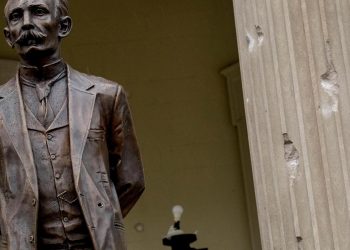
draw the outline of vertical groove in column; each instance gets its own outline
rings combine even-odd
[[[277,45],[275,37],[274,22],[272,14],[272,8],[270,0],[266,0],[265,3],[267,10],[267,17],[269,26],[269,30],[273,64],[275,82],[275,86],[277,94],[277,98],[282,134],[284,134],[288,132],[286,123],[285,112],[282,95],[281,79],[279,70],[277,52]],[[296,204],[296,198],[293,185],[289,185],[289,197],[290,199],[293,218],[293,224],[295,236],[297,237],[301,235],[301,232],[299,220],[299,216]],[[303,248],[300,246],[300,250]]]
[[[285,110],[284,108],[282,95],[281,80],[278,63],[277,50],[277,44],[275,38],[274,22],[272,14],[272,10],[271,1],[269,0],[265,0],[265,2],[267,9],[267,17],[269,25],[270,40],[271,44],[272,55],[273,61],[274,75],[276,82],[275,86],[276,86],[277,95],[278,99],[279,112],[282,134],[287,133],[287,128],[285,114]]]
[[[293,85],[295,93],[295,97],[299,127],[301,146],[304,164],[304,169],[306,181],[307,190],[309,201],[309,205],[314,239],[315,249],[320,250],[320,243],[316,213],[313,190],[311,174],[309,156],[306,140],[303,113],[301,101],[301,97],[299,87],[299,80],[298,82],[296,63],[292,32],[291,27],[289,12],[288,2],[285,0],[283,0],[283,12],[284,12],[286,28],[290,59],[293,82]]]
[[[336,131],[338,143],[340,154],[341,164],[344,182],[344,186],[345,188],[348,211],[349,219],[350,217],[350,186],[349,175],[347,167],[347,162],[343,137],[341,121],[341,118],[338,112],[334,113],[336,125]],[[322,26],[323,35],[325,40],[326,47],[325,48],[325,55],[327,59],[327,63],[330,64],[329,66],[333,67],[333,63],[332,56],[331,51],[330,53],[331,48],[326,48],[329,43],[329,34],[327,24],[326,11],[325,7],[324,0],[319,0],[321,20]],[[347,66],[344,60],[345,69]],[[343,43],[341,48],[344,48]],[[338,20],[338,26],[339,24],[339,18]],[[342,34],[339,35],[342,36]],[[348,71],[348,69],[345,70]],[[342,23],[341,26],[342,28]],[[343,57],[344,59],[344,54]]]
[[[284,248],[282,249],[287,249],[286,244],[285,232],[283,222],[283,218],[281,204],[279,191],[278,184],[278,179],[276,175],[276,171],[278,174],[278,170],[276,166],[275,159],[276,159],[275,152],[273,145],[272,127],[270,119],[270,109],[268,103],[267,96],[266,83],[266,79],[263,66],[264,64],[263,60],[263,56],[260,48],[258,52],[258,56],[259,64],[258,62],[260,72],[258,73],[261,77],[261,83],[263,91],[263,100],[264,106],[266,110],[265,115],[265,121],[267,126],[268,138],[268,142],[270,161],[270,167],[273,167],[272,173],[272,177],[275,194],[276,203],[278,212],[278,216],[280,221],[279,226],[280,227],[281,239],[280,238],[281,246],[279,246]],[[251,5],[253,10],[254,16],[254,22],[256,25],[259,24],[256,7],[256,1]]]
[[[348,56],[348,52],[347,48],[348,48],[346,40],[344,34],[345,34],[343,22],[342,14],[339,0],[335,0],[336,6],[337,19],[338,23],[340,36],[341,46],[343,56],[342,56],[345,68],[347,82],[349,82],[350,76],[350,66]],[[346,88],[347,90],[347,96],[349,96],[348,88]]]
[[[256,166],[260,166],[261,176],[262,183],[265,195],[265,199],[264,204],[265,207],[268,220],[268,232],[270,239],[271,248],[269,249],[274,249],[274,244],[271,226],[272,222],[270,214],[270,208],[269,210],[270,205],[268,201],[266,199],[268,198],[266,180],[265,182],[266,178],[267,180],[264,168],[266,166],[263,159],[262,152],[262,148],[263,142],[261,138],[260,132],[257,132],[256,135],[258,147],[259,160],[260,164]],[[253,110],[255,131],[260,131],[259,124],[257,123],[258,119],[257,110],[256,111],[255,93],[254,88],[253,86],[252,91],[253,97],[252,95]]]
[[[273,249],[273,240],[271,232],[271,228],[270,217],[268,213],[266,206],[265,208],[267,193],[265,185],[266,185],[264,181],[262,181],[263,191],[261,192],[258,187],[255,189],[257,205],[258,209],[259,222],[260,230],[261,237],[262,249]],[[254,169],[253,177],[254,181],[254,185],[257,185],[258,181],[257,179],[261,179],[259,178],[265,175],[264,174],[258,175],[259,172],[258,169]],[[251,160],[252,166],[260,166],[263,164],[256,161],[256,157],[252,157]],[[252,131],[253,129],[250,122],[247,122],[247,127],[248,131]],[[251,121],[253,119],[249,116],[251,115],[246,113],[247,121]],[[268,220],[265,224],[261,225],[264,220]],[[266,233],[268,237],[264,237],[265,235]],[[266,225],[267,226],[267,230],[265,230]],[[263,193],[263,196],[259,194]],[[264,229],[261,228],[264,227]]]
[[[349,217],[350,219],[350,185],[348,169],[348,162],[347,157],[345,151],[344,139],[343,134],[343,129],[340,112],[335,114],[336,120],[337,132],[340,152],[341,156],[341,160],[345,187],[346,191],[347,203],[348,207]],[[349,62],[347,54],[347,44],[344,35],[345,34],[343,25],[342,20],[342,15],[340,9],[340,5],[339,0],[335,0],[336,6],[337,18],[341,40],[341,47],[343,56],[342,56],[345,68],[346,76],[346,81],[343,85],[346,89],[347,95],[345,95],[349,97],[348,89],[346,85],[349,81],[349,74],[350,70]]]
[[[262,239],[263,246],[265,245],[264,249],[274,249],[274,244],[271,227],[272,223],[271,217],[269,211],[269,202],[267,201],[268,197],[266,181],[266,175],[264,169],[264,163],[262,153],[262,142],[260,138],[259,127],[257,120],[256,106],[254,92],[251,100],[253,104],[253,111],[254,121],[250,112],[247,112],[247,120],[248,128],[250,132],[256,131],[257,149],[258,153],[258,157],[253,157],[252,158],[252,162],[254,162],[253,168],[255,173],[254,174],[255,179],[259,178],[261,182],[263,191],[263,196],[257,197],[258,207],[260,208],[258,212],[261,216],[262,212],[264,215],[264,220],[267,220],[265,225],[261,225],[263,218],[260,216],[259,221],[260,227],[264,227],[264,232],[267,233],[268,239]],[[239,9],[243,22],[243,27],[247,28],[246,13],[242,5]],[[248,72],[243,75],[250,79],[246,82],[253,83],[251,67],[247,67],[245,68]],[[247,88],[243,88],[245,98],[246,97],[249,96],[247,92]],[[235,0],[243,4],[247,4],[239,0]],[[253,147],[251,138],[250,140],[250,146]],[[261,175],[257,175],[260,171]],[[244,110],[247,110],[246,106]],[[258,162],[255,161],[258,158]],[[256,145],[253,146],[256,148]],[[240,47],[244,47],[243,45]],[[254,127],[253,129],[252,124]]]
[[[292,213],[293,217],[294,231],[296,238],[299,237],[301,237],[301,232],[299,223],[299,219],[298,214],[296,197],[295,193],[294,188],[290,182],[289,188],[291,204]],[[299,244],[298,246],[298,250],[303,250],[303,248],[302,244]]]
[[[267,192],[265,178],[265,174],[263,170],[263,164],[261,152],[261,147],[258,146],[258,154],[259,162],[256,161],[256,157],[252,157],[252,164],[255,164],[255,166],[260,166],[260,168],[254,168],[254,174],[255,184],[257,183],[256,179],[258,178],[261,180],[263,192],[263,196],[257,197],[258,207],[259,208],[258,214],[260,214],[259,223],[260,227],[265,229],[261,229],[263,231],[261,237],[263,249],[274,249],[274,248],[271,225],[271,218],[268,209],[267,195]],[[251,122],[247,123],[247,127],[249,131],[253,131],[253,129],[257,129],[256,125],[252,128],[251,124],[254,124]],[[247,116],[247,120],[251,121],[250,112]],[[266,224],[261,225],[263,220],[267,220]],[[267,233],[268,239],[264,237],[264,233]],[[255,192],[260,194],[260,190]],[[261,173],[261,175],[257,174]],[[267,227],[267,231],[265,228]]]
[[[314,105],[316,116],[317,127],[319,136],[320,147],[321,151],[321,157],[323,165],[324,171],[326,188],[328,204],[330,216],[331,226],[331,231],[334,247],[335,250],[339,250],[339,241],[337,233],[336,223],[335,219],[336,217],[330,179],[330,175],[329,162],[326,150],[327,150],[325,139],[325,134],[322,119],[318,107],[320,101],[319,94],[320,96],[319,84],[317,80],[319,78],[316,73],[315,61],[313,56],[312,43],[310,31],[310,26],[308,18],[307,6],[305,0],[301,0],[301,8],[303,19],[304,30],[306,41],[307,51],[309,62],[310,77],[312,82],[312,86],[314,101]]]
[[[277,98],[279,111],[279,115],[281,124],[282,135],[288,132],[286,122],[284,104],[283,103],[281,81],[278,63],[277,50],[277,44],[275,38],[274,22],[272,14],[272,8],[270,0],[266,0],[265,4],[267,8],[267,16],[269,27],[270,41],[271,45],[273,64],[275,81],[275,86],[277,94]],[[301,235],[301,232],[298,212],[296,204],[296,198],[293,185],[289,185],[289,198],[290,198],[293,220],[293,224],[295,236],[297,237]]]

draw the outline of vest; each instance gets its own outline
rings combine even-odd
[[[44,249],[49,245],[71,244],[83,242],[90,246],[91,242],[89,234],[77,196],[75,189],[73,175],[70,152],[68,105],[66,100],[50,126],[46,130],[37,119],[28,106],[25,108],[27,127],[32,148],[34,160],[36,166],[37,172],[39,195],[38,239],[38,246]]]

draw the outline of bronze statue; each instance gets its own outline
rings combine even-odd
[[[137,201],[144,189],[143,169],[134,131],[126,94],[120,85],[102,78],[83,74],[71,68],[60,58],[60,45],[63,38],[69,35],[72,25],[71,19],[68,15],[68,0],[8,0],[5,7],[5,16],[7,23],[4,32],[7,43],[16,50],[20,59],[19,74],[0,87],[0,226],[1,236],[0,249],[19,250],[33,249],[118,250],[126,250],[123,219]]]

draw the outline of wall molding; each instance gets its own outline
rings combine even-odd
[[[248,139],[244,109],[242,86],[239,63],[231,65],[221,71],[221,74],[225,76],[227,85],[227,89],[229,101],[230,111],[232,124],[237,133],[239,142],[241,167],[243,175],[246,200],[246,204],[248,216],[251,242],[253,250],[261,250],[261,246],[259,226],[257,212],[253,178],[249,150]]]

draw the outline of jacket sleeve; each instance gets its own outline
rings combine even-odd
[[[113,115],[111,123],[111,136],[109,140],[110,170],[111,178],[114,183],[119,199],[120,206],[122,211],[123,217],[125,217],[138,200],[144,190],[144,173],[141,158],[134,131],[132,117],[125,92],[122,87],[119,86],[114,105]]]

